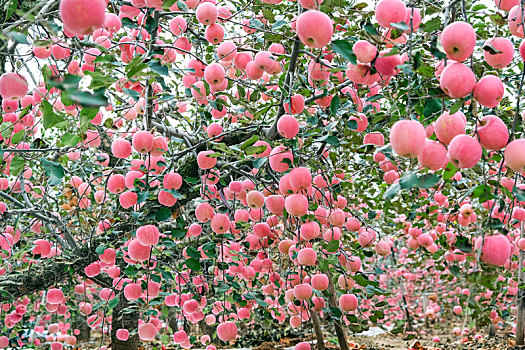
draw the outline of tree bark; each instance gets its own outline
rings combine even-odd
[[[315,334],[316,334],[317,342],[317,346],[318,350],[325,350],[324,338],[317,313],[315,310],[310,308],[310,318],[311,318]]]
[[[80,313],[76,315],[75,320],[73,326],[74,329],[78,329],[80,332],[76,337],[78,342],[79,341],[87,341],[90,339],[91,333],[90,335],[91,329],[87,323],[86,319]]]
[[[525,290],[521,288],[518,288],[518,292],[517,299],[517,310],[516,333],[516,345],[521,346],[525,345],[525,322],[525,303],[524,299],[525,295]],[[518,282],[518,287],[524,282],[525,273],[523,272],[525,255],[525,251],[521,250],[520,249],[519,256]],[[523,230],[524,224],[522,221],[521,226],[521,232],[520,236],[523,236]]]
[[[339,319],[334,319],[334,325],[339,344],[341,350],[349,350],[348,344],[345,331],[343,325]],[[338,307],[336,299],[336,294],[334,286],[332,280],[332,276],[329,270],[327,274],[329,278],[329,291],[331,295],[328,299],[331,308],[336,308]]]
[[[131,336],[131,333],[138,327],[138,312],[136,311],[125,310],[125,312],[122,311],[130,306],[130,305],[126,299],[122,295],[118,304],[113,310],[113,318],[111,330],[111,338],[112,344],[111,346],[112,350],[134,350],[138,349],[139,343],[139,338],[137,333]],[[116,333],[118,329],[126,329],[130,332],[130,338],[126,341],[117,340]]]

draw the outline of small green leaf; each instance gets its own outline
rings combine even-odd
[[[390,25],[394,28],[396,28],[402,31],[406,31],[410,30],[410,26],[408,25],[403,21],[402,22],[396,23],[390,23]]]
[[[400,184],[398,183],[393,183],[387,190],[384,194],[384,199],[389,200],[390,200],[395,197],[395,196],[399,191],[401,188]]]
[[[180,193],[176,190],[171,189],[167,190],[166,189],[162,191],[164,191],[170,193],[174,198],[179,199],[183,199],[186,197]]]
[[[246,150],[244,150],[247,155],[259,154],[264,152],[265,150],[266,152],[267,147],[266,145],[263,145],[259,146],[249,146],[244,149]]]
[[[512,193],[513,193],[517,196],[516,197],[520,202],[525,201],[525,190],[519,188],[515,185],[513,188]]]
[[[494,198],[494,196],[492,193],[491,187],[489,185],[485,184],[480,184],[482,185],[478,185],[473,191],[472,194],[472,198],[479,198],[479,202],[482,203]]]
[[[363,26],[363,27],[366,32],[372,35],[380,35],[379,33],[373,24],[369,23],[368,23]]]
[[[423,114],[426,118],[437,112],[441,111],[441,104],[439,99],[430,97],[432,98],[427,99],[424,107]]]
[[[91,107],[96,107],[107,106],[109,102],[107,98],[103,92],[99,92],[93,93],[85,91],[68,91],[68,97],[74,101],[82,106]]]
[[[165,75],[165,76],[169,75],[169,71],[167,66],[160,64],[160,62],[156,60],[148,62],[148,65],[152,71],[161,75]]]
[[[164,221],[170,218],[172,213],[170,209],[168,208],[160,208],[155,214],[155,219],[158,221]]]
[[[185,261],[185,265],[190,269],[193,271],[199,271],[201,268],[199,260],[198,260],[194,258],[190,258]]]
[[[418,179],[417,174],[413,173],[407,173],[400,179],[399,183],[401,188],[404,189],[410,190],[411,189],[418,184]]]
[[[25,159],[19,156],[14,156],[12,160],[11,159],[10,170],[10,174],[13,176],[17,176],[24,168],[25,163]]]
[[[347,124],[347,127],[352,130],[357,130],[358,126],[358,124],[356,120],[349,120]]]
[[[93,120],[98,112],[98,108],[91,108],[83,107],[80,113],[80,129],[82,133],[86,133],[87,130],[90,124],[91,120]]]
[[[5,3],[5,7],[4,8],[5,12],[4,23],[8,21],[10,19],[17,9],[18,5],[18,0],[9,0],[9,1]]]
[[[261,29],[264,28],[264,24],[260,21],[254,18],[251,18],[249,22],[249,26],[253,28]]]
[[[60,114],[55,113],[52,106],[47,100],[43,99],[41,102],[41,106],[43,111],[43,116],[44,128],[48,129],[61,123],[65,121],[65,118]]]
[[[342,57],[350,62],[355,65],[357,62],[356,56],[353,51],[353,45],[348,42],[349,41],[343,40],[334,40],[331,44],[332,50],[341,55]]]
[[[118,304],[120,300],[118,296],[115,297],[109,301],[108,306],[108,308],[112,309],[116,307]]]
[[[259,140],[259,136],[255,135],[253,135],[240,146],[240,147],[241,150],[245,150],[247,147],[252,145]]]
[[[50,185],[58,185],[61,181],[65,174],[64,168],[58,163],[51,161],[48,160],[42,157],[40,159],[41,165],[49,179],[48,181]]]
[[[341,143],[339,139],[335,136],[331,135],[332,136],[326,136],[319,139],[322,141],[324,141],[329,144],[336,147],[340,145]]]
[[[279,20],[277,21],[272,25],[272,29],[275,30],[279,29],[288,23],[288,22],[283,20]]]
[[[424,23],[420,26],[425,32],[429,33],[439,29],[441,26],[441,18],[439,17],[435,17]]]
[[[451,178],[455,175],[458,170],[450,161],[445,168],[444,170],[443,177],[444,180],[447,180]]]
[[[418,187],[423,188],[425,189],[434,187],[439,183],[440,179],[440,177],[434,174],[424,174],[418,178],[418,182],[417,183]]]
[[[331,101],[330,108],[332,115],[337,115],[337,112],[340,106],[340,99],[336,94],[332,99]]]
[[[325,249],[329,252],[334,253],[332,252],[336,252],[339,248],[339,241],[337,240],[332,240],[327,244]]]
[[[181,1],[177,1],[177,6],[179,9],[180,10],[185,12],[189,11],[189,9],[185,2]]]
[[[459,99],[452,105],[450,109],[449,114],[453,114],[457,112],[462,107],[464,102],[463,99]]]
[[[30,44],[27,38],[27,35],[22,33],[13,31],[13,32],[6,33],[8,37],[17,42],[23,44],[30,45]]]
[[[133,21],[129,18],[127,17],[125,17],[121,19],[122,25],[127,28],[131,29],[138,28],[138,24]]]
[[[164,0],[164,3],[163,1],[162,6],[163,10],[164,10],[168,11],[172,5],[174,5],[177,0]]]
[[[456,237],[455,247],[461,251],[465,253],[471,253],[472,251],[472,245],[467,237],[459,235]]]
[[[64,146],[76,146],[81,140],[81,138],[77,135],[75,135],[70,133],[66,133],[62,136],[61,141],[61,145]]]

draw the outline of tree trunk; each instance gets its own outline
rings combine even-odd
[[[173,333],[178,331],[178,325],[177,312],[175,308],[170,308],[168,312],[168,316],[169,318],[168,323]]]
[[[334,319],[334,325],[339,344],[341,350],[349,350],[348,344],[345,331],[343,325],[339,319]],[[338,307],[336,299],[336,294],[334,286],[332,280],[332,276],[330,271],[326,271],[329,278],[329,288],[330,296],[328,300],[330,307],[334,308]]]
[[[525,290],[521,288],[521,285],[524,281],[525,273],[523,272],[525,255],[525,251],[520,250],[519,255],[518,283],[517,308],[516,334],[516,345],[521,346],[525,345],[524,337],[525,335],[525,325],[524,321],[525,311],[525,304],[524,300],[525,294]],[[522,238],[523,234],[524,223],[522,221],[520,228],[520,235]]]
[[[87,323],[87,322],[84,316],[83,317],[80,313],[76,315],[75,320],[73,326],[74,329],[78,329],[80,332],[76,337],[78,342],[79,341],[89,341],[91,329]]]
[[[311,318],[314,330],[317,340],[317,346],[318,350],[325,350],[324,338],[317,313],[314,309],[310,309],[310,318]]]
[[[488,334],[488,338],[491,338],[495,336],[496,334],[496,329],[494,325],[494,324],[491,323],[489,326]]]
[[[121,312],[130,306],[126,299],[122,295],[116,307],[113,310],[113,319],[111,333],[112,347],[111,345],[112,350],[134,350],[138,349],[139,343],[139,338],[137,333],[131,336],[131,333],[138,327],[138,312],[134,311],[130,312]],[[121,341],[116,338],[116,331],[119,329],[126,329],[130,332],[130,338],[126,341]]]

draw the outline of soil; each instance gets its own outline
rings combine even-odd
[[[402,335],[382,334],[375,336],[348,336],[349,348],[353,350],[513,350],[524,349],[515,346],[515,339],[514,335],[509,327],[498,331],[495,336],[489,338],[487,332],[483,332],[475,333],[482,336],[475,339],[474,335],[462,336],[454,336],[451,331],[454,325],[447,325],[441,329],[434,330],[426,335],[424,330],[417,334],[415,333]],[[256,347],[250,349],[244,348],[241,350],[290,350],[298,343],[302,341],[313,341],[312,334],[306,334],[305,338],[296,338],[284,337],[278,342],[265,342]],[[87,350],[90,349],[98,349],[100,345],[100,336],[94,333],[90,342],[83,342],[77,345],[77,349]],[[326,341],[325,346],[326,350],[334,350],[340,348],[336,345]],[[164,344],[166,350],[176,349],[180,348],[172,344]],[[146,345],[139,348],[142,350],[148,350],[154,347]],[[440,337],[440,342],[436,343],[431,340],[435,336]],[[325,334],[325,339],[333,339],[333,335]],[[158,350],[160,343],[151,343],[148,345],[154,345]],[[317,350],[316,344],[312,344],[312,350]],[[219,347],[224,350],[231,348]],[[193,350],[201,350],[197,348]]]

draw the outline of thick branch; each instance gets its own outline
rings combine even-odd
[[[34,264],[27,270],[17,274],[13,272],[0,277],[0,303],[9,301],[12,302],[14,298],[20,297],[44,290],[48,289],[63,281],[71,276],[70,270],[75,274],[83,272],[84,268],[93,262],[98,260],[98,256],[86,246],[80,249],[81,256],[76,258],[76,260],[66,259],[59,261],[51,261],[53,260],[44,261]]]

